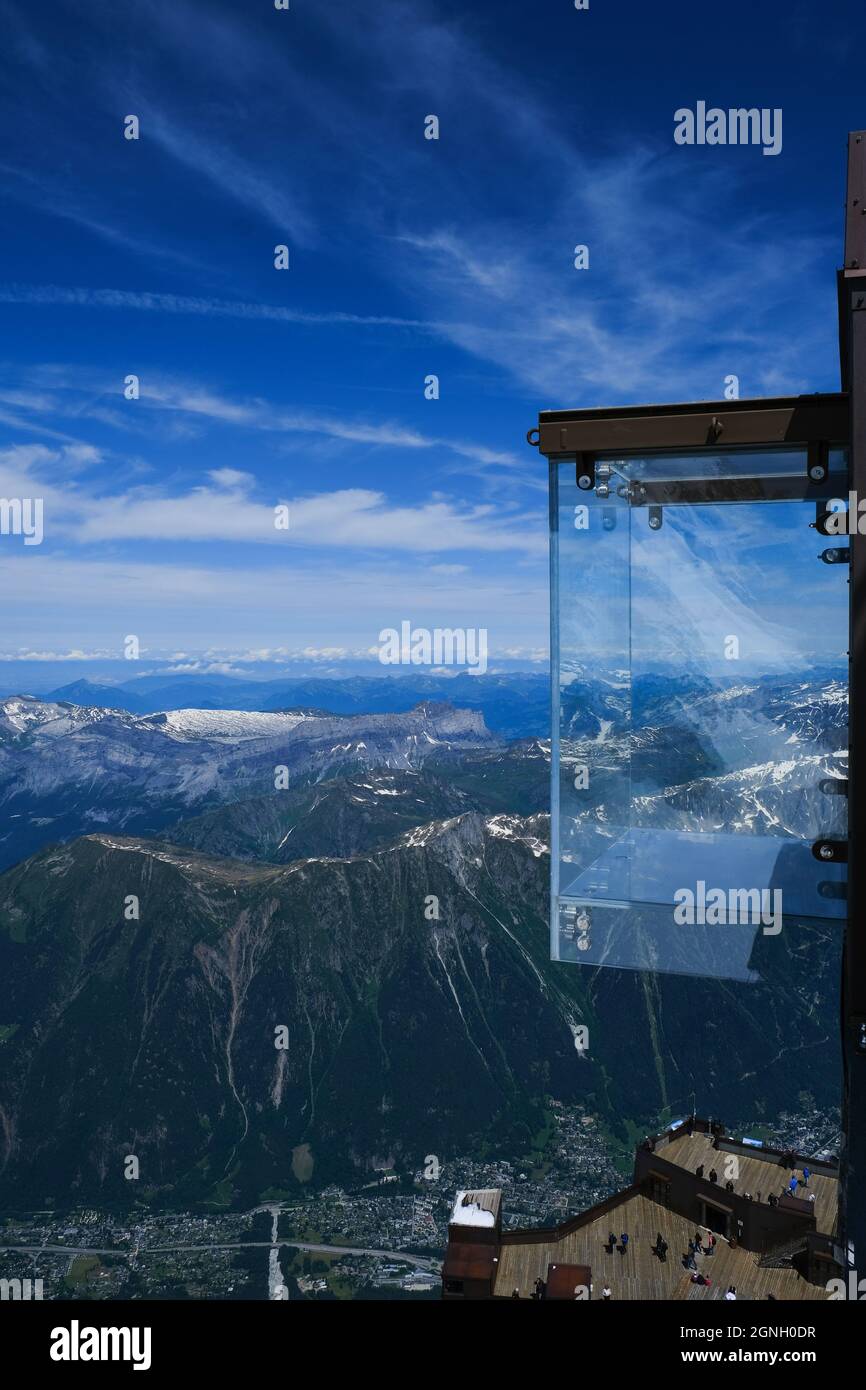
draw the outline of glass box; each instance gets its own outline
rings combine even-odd
[[[810,477],[805,447],[596,457],[589,471],[571,459],[550,461],[552,662],[551,945],[553,958],[593,965],[749,980],[761,977],[759,939],[814,922],[846,922],[846,865],[837,844],[847,837],[848,537],[822,534],[820,514],[842,507],[848,488],[845,450],[830,449],[820,486]]]

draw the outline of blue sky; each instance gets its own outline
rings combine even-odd
[[[143,659],[183,669],[281,673],[305,663],[336,672],[367,658],[382,628],[401,624],[487,628],[492,662],[544,662],[547,645],[546,470],[523,439],[539,408],[719,397],[731,372],[744,396],[838,388],[833,274],[840,257],[846,131],[866,125],[857,59],[866,26],[860,6],[732,0],[726,6],[598,0],[579,13],[570,2],[445,4],[293,0],[288,13],[260,3],[57,3],[37,7],[0,0],[3,127],[0,400],[0,497],[43,497],[45,538],[38,547],[0,536],[4,658],[29,671],[62,657],[70,681],[119,659],[126,634],[139,636]],[[770,158],[754,147],[680,147],[673,142],[674,110],[697,103],[783,109],[783,152]],[[291,505],[290,532],[274,530],[273,507]],[[590,270],[573,269],[575,244],[590,246]],[[140,376],[141,400],[124,400],[124,377]],[[274,270],[274,245],[290,247],[290,270]],[[140,140],[122,138],[126,115],[140,117]],[[439,116],[440,140],[423,139],[427,115]],[[440,377],[440,399],[424,399],[427,375]]]

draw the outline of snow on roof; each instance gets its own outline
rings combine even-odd
[[[491,1228],[495,1226],[501,1202],[501,1189],[482,1189],[458,1191],[451,1218],[451,1224],[466,1226]]]

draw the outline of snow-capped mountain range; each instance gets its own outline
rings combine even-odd
[[[314,716],[305,712],[262,712],[223,710],[181,709],[136,717],[123,711],[91,706],[79,706],[63,702],[44,702],[32,697],[17,697],[0,703],[0,728],[11,734],[29,734],[44,738],[61,738],[95,725],[157,732],[172,739],[188,741],[233,742],[286,735],[302,721]]]
[[[182,817],[213,806],[373,768],[404,770],[421,767],[428,758],[458,757],[467,751],[499,748],[480,712],[427,703],[405,713],[340,716],[312,710],[270,712],[184,709],[143,715],[112,709],[15,696],[0,703],[0,868],[10,865],[43,844],[100,828],[151,833]]]
[[[247,1207],[290,1179],[292,1151],[304,1143],[315,1159],[315,1183],[364,1181],[385,1162],[417,1166],[425,1154],[463,1152],[480,1141],[521,1162],[544,1123],[540,1096],[583,1102],[619,1132],[690,1102],[711,1113],[777,1115],[806,1084],[819,1105],[831,1105],[838,1086],[837,990],[841,932],[830,922],[759,941],[756,983],[561,966],[548,958],[549,747],[538,739],[506,742],[490,734],[480,711],[426,704],[405,712],[339,715],[318,709],[129,711],[17,696],[0,707],[0,1023],[4,1028],[0,1092],[0,1199],[22,1206],[129,1198],[122,1162],[134,1141],[152,1203],[227,1199]],[[561,739],[565,756],[592,763],[592,808],[600,833],[612,834],[615,809],[655,826],[726,818],[742,834],[802,833],[804,808],[844,810],[845,800],[817,786],[830,769],[842,770],[846,708],[823,674],[798,683],[747,682],[711,689],[656,676],[637,683],[573,681],[562,694],[570,722]],[[288,1025],[292,1048],[274,1053],[274,1022]],[[140,918],[123,914],[128,893],[141,905]],[[589,1029],[589,1050],[577,1047],[577,1024]],[[286,790],[275,788],[276,768],[289,771]]]

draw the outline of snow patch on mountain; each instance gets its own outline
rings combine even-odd
[[[169,737],[180,740],[203,740],[233,743],[242,740],[278,736],[294,729],[309,717],[303,714],[213,710],[186,708],[143,717],[138,721],[143,725],[150,724],[163,730]]]

